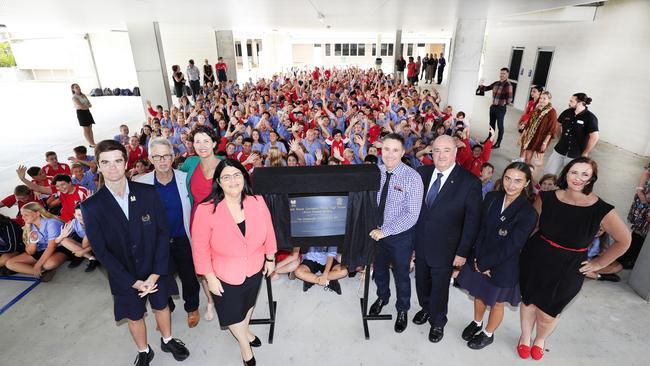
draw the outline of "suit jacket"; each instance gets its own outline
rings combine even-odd
[[[489,192],[486,196],[482,206],[482,214],[481,227],[475,243],[472,257],[476,259],[477,266],[482,273],[490,269],[490,280],[495,286],[508,288],[515,287],[519,278],[519,254],[536,224],[538,216],[536,211],[522,194],[516,199],[501,213],[505,192]],[[467,263],[473,267],[473,260]]]
[[[250,277],[261,270],[265,260],[264,255],[274,255],[277,250],[275,234],[269,210],[262,196],[247,196],[243,201],[246,231],[243,236],[228,208],[226,201],[222,200],[216,207],[210,202],[203,203],[197,206],[194,216],[192,228],[192,235],[193,241],[192,250],[196,273],[202,275],[209,273],[214,273],[218,279],[232,285],[238,285],[243,283],[246,277]]]
[[[431,268],[450,269],[455,255],[467,258],[475,241],[480,226],[480,209],[482,197],[482,193],[480,180],[467,170],[456,163],[430,208],[425,202],[429,187],[435,167],[431,165],[418,167],[418,171],[421,175],[425,190],[422,207],[415,231],[415,249],[418,260],[424,260]]]
[[[138,292],[131,287],[137,280],[146,280],[150,274],[167,275],[169,264],[169,239],[165,212],[156,189],[149,185],[129,181],[129,215],[128,219],[109,190],[105,186],[81,204],[87,235],[94,253],[97,258],[107,270],[112,295],[129,295]]]
[[[184,227],[189,239],[190,233],[190,225],[191,209],[190,196],[187,187],[188,187],[186,183],[187,173],[179,170],[174,169],[174,174],[176,183],[179,193],[182,204]],[[154,178],[155,172],[153,171],[143,175],[136,178],[137,182],[146,184],[150,185],[154,185]]]

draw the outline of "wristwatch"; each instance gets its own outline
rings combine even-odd
[[[270,262],[274,262],[275,259],[270,259],[265,256],[265,261]]]

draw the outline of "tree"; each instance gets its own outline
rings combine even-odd
[[[8,42],[0,42],[0,67],[15,67],[16,63],[15,59],[11,50],[10,43]]]

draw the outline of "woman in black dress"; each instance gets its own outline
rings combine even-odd
[[[528,200],[533,196],[531,180],[532,174],[529,165],[516,161],[505,168],[502,178],[503,184],[499,191],[488,192],[483,202],[481,227],[473,248],[473,254],[459,273],[457,280],[460,287],[466,289],[474,298],[474,319],[463,331],[462,338],[467,341],[468,348],[481,349],[492,343],[494,339],[493,334],[503,319],[505,302],[517,307],[520,301],[519,280],[519,255],[521,250],[537,222],[537,213]],[[483,319],[488,306],[490,310],[487,325],[483,329]]]
[[[214,84],[215,78],[212,66],[211,65],[208,61],[208,59],[205,59],[203,69],[204,67],[204,73],[203,77],[204,85],[208,85],[208,83],[210,83]]]
[[[185,81],[183,73],[180,71],[180,67],[177,65],[173,65],[172,68],[173,74],[174,88],[175,96],[180,99],[184,94],[184,91]]]
[[[520,358],[526,358],[530,355],[536,360],[543,358],[545,341],[557,326],[558,316],[580,291],[586,273],[598,271],[611,263],[629,248],[631,238],[629,230],[610,204],[605,202],[592,192],[597,176],[597,163],[586,157],[580,157],[570,162],[562,171],[557,183],[559,189],[555,191],[541,192],[534,205],[540,216],[539,229],[528,241],[522,251],[520,258],[520,286],[522,297],[522,303],[520,307],[521,334],[517,348]],[[612,245],[601,255],[591,260],[587,260],[587,251],[601,224],[612,239]],[[536,335],[531,347],[532,331],[536,326]]]
[[[71,90],[73,95],[72,100],[76,109],[76,112],[79,124],[83,129],[84,136],[91,148],[95,146],[94,135],[92,128],[92,126],[95,122],[89,109],[93,106],[92,105],[86,96],[81,91],[79,85],[75,83],[71,85]]]

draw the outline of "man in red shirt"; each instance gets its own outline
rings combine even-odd
[[[246,170],[250,172],[253,168],[253,162],[255,159],[257,154],[251,154],[253,141],[252,138],[245,138],[242,142],[242,151],[238,152],[234,157],[243,164]]]
[[[330,136],[325,140],[326,144],[331,146],[331,153],[333,157],[335,149],[341,157],[344,155],[345,145],[349,142],[349,138],[342,133],[339,129],[334,129],[331,136]],[[323,128],[323,134],[327,133],[327,130]]]
[[[70,176],[60,174],[54,177],[53,182],[57,189],[62,208],[61,210],[60,217],[64,222],[68,222],[74,218],[75,206],[84,200],[90,195],[87,189],[78,185],[73,185]]]
[[[24,204],[31,202],[36,202],[41,203],[36,197],[34,193],[30,188],[25,185],[17,185],[14,190],[14,194],[6,197],[0,201],[0,208],[5,207],[10,208],[17,204],[18,208],[18,212],[14,220],[18,225],[23,226],[24,222],[21,215],[20,210]]]
[[[58,174],[64,174],[71,175],[71,169],[67,164],[58,162],[58,158],[56,153],[52,151],[49,151],[45,154],[47,165],[43,166],[42,169],[45,174],[48,178],[52,178]]]
[[[314,81],[318,81],[320,78],[320,72],[318,67],[316,67],[314,71],[312,73],[312,78]]]

